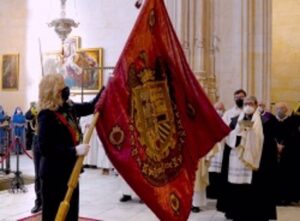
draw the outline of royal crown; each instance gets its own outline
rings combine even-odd
[[[150,81],[154,81],[155,80],[154,71],[153,71],[149,69],[145,69],[140,73],[140,77],[139,75],[141,81],[143,84]]]

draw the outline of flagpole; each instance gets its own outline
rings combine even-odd
[[[69,177],[68,185],[68,189],[64,199],[65,200],[61,202],[60,206],[56,215],[55,221],[65,221],[67,215],[69,210],[70,205],[70,201],[74,190],[76,187],[78,183],[80,173],[82,168],[84,157],[85,156],[78,156],[76,163],[74,167],[70,179]],[[90,140],[97,121],[99,117],[99,113],[98,112],[94,114],[91,124],[87,131],[84,135],[83,142],[83,144],[88,144]],[[43,208],[46,209],[48,208]]]

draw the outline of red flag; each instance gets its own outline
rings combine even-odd
[[[220,140],[230,131],[218,116],[189,67],[179,42],[173,29],[165,7],[162,0],[147,0],[139,16],[115,69],[113,77],[109,81],[105,91],[97,106],[100,116],[97,126],[97,130],[112,163],[128,183],[159,219],[164,221],[181,220],[187,220],[191,207],[194,183],[198,160],[208,152],[216,142]]]

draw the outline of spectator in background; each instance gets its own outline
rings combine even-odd
[[[271,119],[272,118],[274,118],[274,115],[266,110],[266,106],[264,102],[260,101],[258,104],[258,111],[260,112],[262,119],[263,122],[265,122]]]
[[[36,103],[31,101],[29,110],[27,111],[25,115],[26,123],[26,146],[27,150],[31,150],[32,149],[33,139],[35,132],[36,121],[37,111]]]
[[[15,147],[15,152],[19,151],[19,154],[22,154],[23,152],[21,145],[24,146],[25,144],[25,121],[26,123],[25,117],[20,107],[16,107],[12,118],[13,130],[14,131],[13,133],[15,138],[19,139],[20,145],[17,143]]]
[[[229,158],[231,148],[225,143],[224,145],[224,149],[222,155],[222,163],[221,167],[220,184],[218,185],[222,186],[222,188],[218,190],[218,196],[217,209],[222,212],[226,211],[226,206],[227,208],[226,202],[222,199],[225,199],[225,195],[227,194],[228,190],[226,189],[227,185],[228,170]],[[246,93],[243,89],[240,89],[234,92],[234,99],[235,105],[231,108],[225,112],[222,118],[227,125],[233,130],[235,128],[236,122],[233,122],[233,119],[236,119],[242,113],[244,104],[244,98],[245,98],[247,94]]]
[[[276,138],[277,144],[279,167],[278,192],[279,192],[278,201],[278,205],[290,205],[300,200],[300,177],[296,174],[299,174],[300,162],[300,116],[294,113],[289,115],[289,108],[287,104],[283,102],[278,102],[275,107],[275,115],[277,119],[278,123],[277,140]]]
[[[42,210],[42,197],[41,182],[41,178],[39,174],[41,162],[41,153],[40,149],[38,145],[37,126],[37,113],[38,115],[36,104],[35,102],[31,102],[30,105],[30,109],[27,111],[25,116],[27,121],[27,128],[26,139],[27,149],[32,149],[33,154],[33,158],[35,175],[35,192],[36,196],[35,203],[34,207],[31,209],[31,213],[36,213]]]
[[[0,104],[0,153],[1,155],[4,154],[4,148],[6,144],[6,140],[5,140],[7,133],[6,134],[6,129],[9,125],[9,115],[8,117],[4,110],[2,106]]]
[[[216,199],[218,195],[220,188],[222,188],[220,185],[220,176],[222,164],[224,148],[224,142],[223,140],[219,142],[214,146],[214,147],[206,156],[206,162],[208,166],[209,178],[209,184],[207,187],[207,197],[212,199]],[[225,107],[223,103],[219,101],[219,102],[215,103],[214,106],[216,111],[220,117],[224,117],[223,116],[225,112]]]

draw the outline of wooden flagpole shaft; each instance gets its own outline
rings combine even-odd
[[[64,199],[65,200],[61,202],[60,206],[56,215],[55,221],[65,221],[67,215],[69,210],[70,205],[70,201],[74,190],[76,187],[78,183],[80,173],[82,168],[84,157],[85,156],[79,156],[74,167],[70,178],[69,179],[68,185],[68,189]],[[87,131],[84,135],[83,142],[83,144],[88,144],[92,135],[93,129],[94,129],[99,116],[99,112],[95,113],[90,126]],[[46,209],[48,208],[43,208]]]

